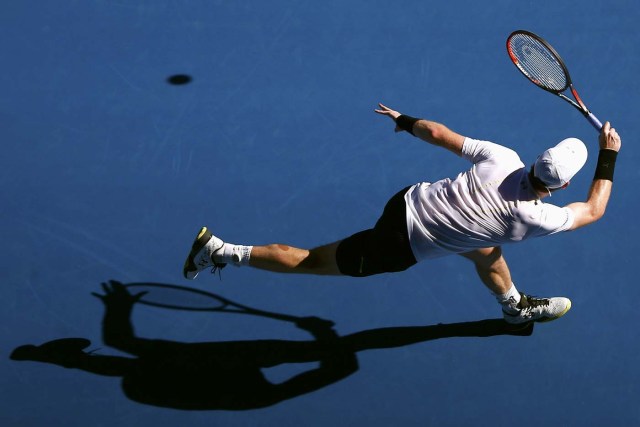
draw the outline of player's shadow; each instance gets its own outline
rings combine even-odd
[[[152,340],[135,336],[130,318],[132,309],[137,299],[120,283],[110,282],[101,298],[105,304],[105,313],[103,321],[103,339],[106,344],[136,357],[126,357],[99,355],[84,351],[91,343],[85,338],[65,338],[47,342],[39,346],[23,345],[12,351],[11,359],[43,362],[102,375],[122,377],[122,389],[131,400],[151,405],[189,410],[243,410],[266,407],[323,388],[358,371],[357,353],[364,350],[394,348],[443,338],[462,337],[490,337],[500,335],[530,336],[534,330],[532,325],[516,330],[501,319],[494,319],[460,323],[371,329],[339,337],[333,328],[333,322],[314,317],[299,317],[295,322],[297,327],[309,332],[313,338],[307,341],[269,340],[187,343],[163,340]],[[282,383],[269,382],[261,370],[285,363],[319,362],[317,368],[295,375]]]

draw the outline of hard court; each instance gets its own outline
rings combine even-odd
[[[466,426],[489,425],[636,426],[640,424],[637,250],[638,232],[638,98],[640,5],[635,1],[384,1],[60,0],[25,0],[0,6],[0,141],[0,235],[0,426]],[[528,336],[505,334],[500,325],[500,310],[465,258],[449,257],[422,263],[407,271],[364,279],[275,274],[228,265],[219,275],[206,272],[193,283],[181,277],[182,264],[197,230],[205,224],[228,242],[247,244],[285,243],[304,248],[331,242],[373,225],[387,199],[408,184],[451,177],[468,167],[466,161],[404,134],[394,134],[391,121],[372,112],[379,101],[406,114],[440,121],[462,134],[510,146],[529,164],[545,149],[572,135],[589,146],[589,159],[568,190],[554,195],[550,202],[561,205],[586,198],[598,153],[597,134],[581,115],[561,100],[527,83],[506,56],[505,39],[515,29],[526,29],[544,36],[561,53],[585,102],[601,120],[610,120],[623,138],[611,202],[603,221],[578,231],[503,247],[518,289],[536,296],[569,296],[574,304],[568,315],[553,323],[537,324]],[[292,321],[224,312],[178,310],[134,304],[130,325],[151,349],[140,358],[103,342],[104,304],[91,293],[103,294],[102,282],[155,283],[206,291],[254,308],[295,317],[315,316],[335,323],[336,340],[322,346],[317,357],[298,357],[295,349],[314,348],[315,338]],[[69,338],[89,339],[90,366],[77,367],[70,357],[49,354],[47,360],[11,360],[15,348]],[[270,384],[297,384],[268,405],[257,397],[260,372]],[[273,346],[272,367],[256,370],[255,363]],[[178,397],[203,406],[195,409],[175,408]],[[142,402],[136,387],[154,391],[156,398]],[[242,409],[216,404],[232,394]],[[184,84],[170,84],[167,79],[178,74],[192,78]],[[117,324],[117,335],[127,332],[127,325]]]

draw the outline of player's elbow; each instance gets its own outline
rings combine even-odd
[[[600,220],[604,216],[605,210],[604,208],[600,209],[591,209],[583,211],[581,215],[577,216],[574,223],[573,229],[579,228],[596,222]]]
[[[592,204],[590,205],[589,214],[592,220],[591,222],[595,222],[599,220],[604,216],[606,209],[606,203],[595,203],[597,204]]]
[[[606,209],[604,206],[603,208],[599,209],[593,213],[593,222],[599,221],[604,216]]]

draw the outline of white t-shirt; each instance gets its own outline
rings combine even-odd
[[[466,138],[462,150],[462,157],[472,162],[474,167],[460,174],[453,180],[447,178],[433,183],[414,184],[405,195],[408,231],[413,252],[418,261],[450,254],[466,252],[479,248],[490,247],[569,230],[574,221],[574,214],[571,209],[544,203],[539,200],[528,179],[528,171],[515,151],[494,143]]]

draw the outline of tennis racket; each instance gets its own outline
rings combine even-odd
[[[581,99],[572,83],[567,67],[560,56],[549,43],[537,35],[523,30],[514,31],[508,38],[506,44],[509,57],[525,77],[542,89],[555,94],[573,106],[584,115],[597,131],[601,130],[602,124],[588,109]],[[568,88],[576,101],[563,94]]]
[[[132,283],[124,285],[131,294],[145,293],[137,302],[145,305],[178,310],[195,311],[205,311],[224,312],[253,315],[294,322],[301,320],[300,317],[270,312],[252,308],[235,302],[215,294],[197,289],[175,285],[155,283]]]

